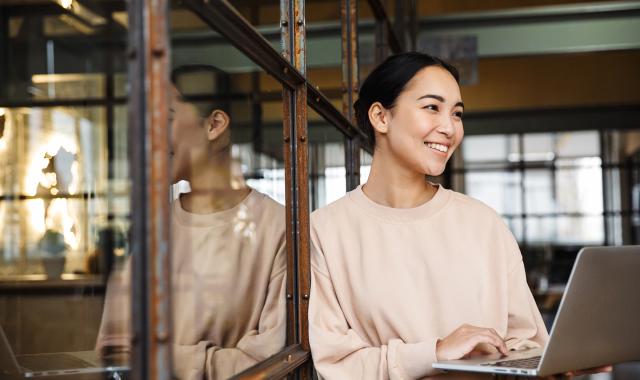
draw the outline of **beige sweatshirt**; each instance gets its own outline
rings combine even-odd
[[[179,200],[172,204],[172,287],[174,362],[176,375],[181,379],[220,379],[225,379],[278,352],[284,347],[286,318],[285,297],[286,256],[285,249],[285,212],[283,206],[253,189],[245,200],[233,208],[212,214],[194,214],[183,210]],[[127,352],[129,344],[129,270],[127,265],[124,271],[110,280],[103,318],[96,349],[103,353],[105,347],[116,347]]]
[[[375,203],[364,194],[360,186],[337,201],[314,212],[311,217],[312,277],[309,317],[310,341],[315,368],[323,379],[415,379],[437,374],[431,367],[436,360],[435,347],[438,338],[443,338],[464,323],[494,329],[507,340],[508,349],[517,349],[545,345],[548,335],[527,283],[521,255],[516,241],[501,219],[494,211],[477,200],[441,187],[430,201],[418,207],[407,209],[390,208]]]

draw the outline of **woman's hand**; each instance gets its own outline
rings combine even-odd
[[[508,351],[504,341],[494,329],[477,327],[466,324],[461,326],[443,339],[438,341],[436,345],[436,356],[438,361],[459,359],[476,352],[481,351],[485,353],[491,353],[486,346],[493,347],[505,356]]]

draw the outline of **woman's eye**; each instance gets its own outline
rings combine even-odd
[[[459,119],[462,119],[463,115],[463,112],[455,112],[454,114],[454,118],[455,117]]]
[[[434,111],[438,111],[438,106],[436,105],[427,105],[421,108],[426,109],[428,109]]]

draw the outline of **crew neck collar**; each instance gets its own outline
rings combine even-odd
[[[254,189],[252,189],[243,200],[231,208],[206,214],[199,214],[190,212],[184,209],[182,205],[180,196],[174,202],[172,209],[176,220],[180,223],[184,225],[199,227],[212,227],[224,225],[231,223],[240,218],[245,217],[249,209],[254,213],[256,207],[259,207],[259,202],[257,202],[261,194]]]
[[[406,223],[425,219],[433,215],[443,208],[451,197],[451,191],[438,184],[434,184],[437,188],[436,192],[432,198],[424,203],[418,206],[410,208],[396,208],[382,205],[370,199],[362,190],[363,185],[360,185],[355,189],[348,193],[348,197],[360,207],[365,209],[369,213],[387,221]]]

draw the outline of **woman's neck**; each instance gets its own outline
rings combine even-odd
[[[429,201],[435,195],[437,188],[429,183],[426,179],[424,174],[410,170],[390,157],[382,157],[379,151],[374,156],[369,177],[362,189],[366,196],[373,201],[384,206],[396,208],[411,208],[419,206]]]
[[[221,154],[206,162],[198,163],[192,163],[191,168],[191,174],[187,180],[190,185],[191,191],[181,195],[181,203],[183,208],[187,211],[195,213],[204,214],[211,213],[231,208],[243,201],[252,189],[245,186],[238,187],[233,185],[234,181],[234,174],[232,168],[232,160],[230,154]]]

